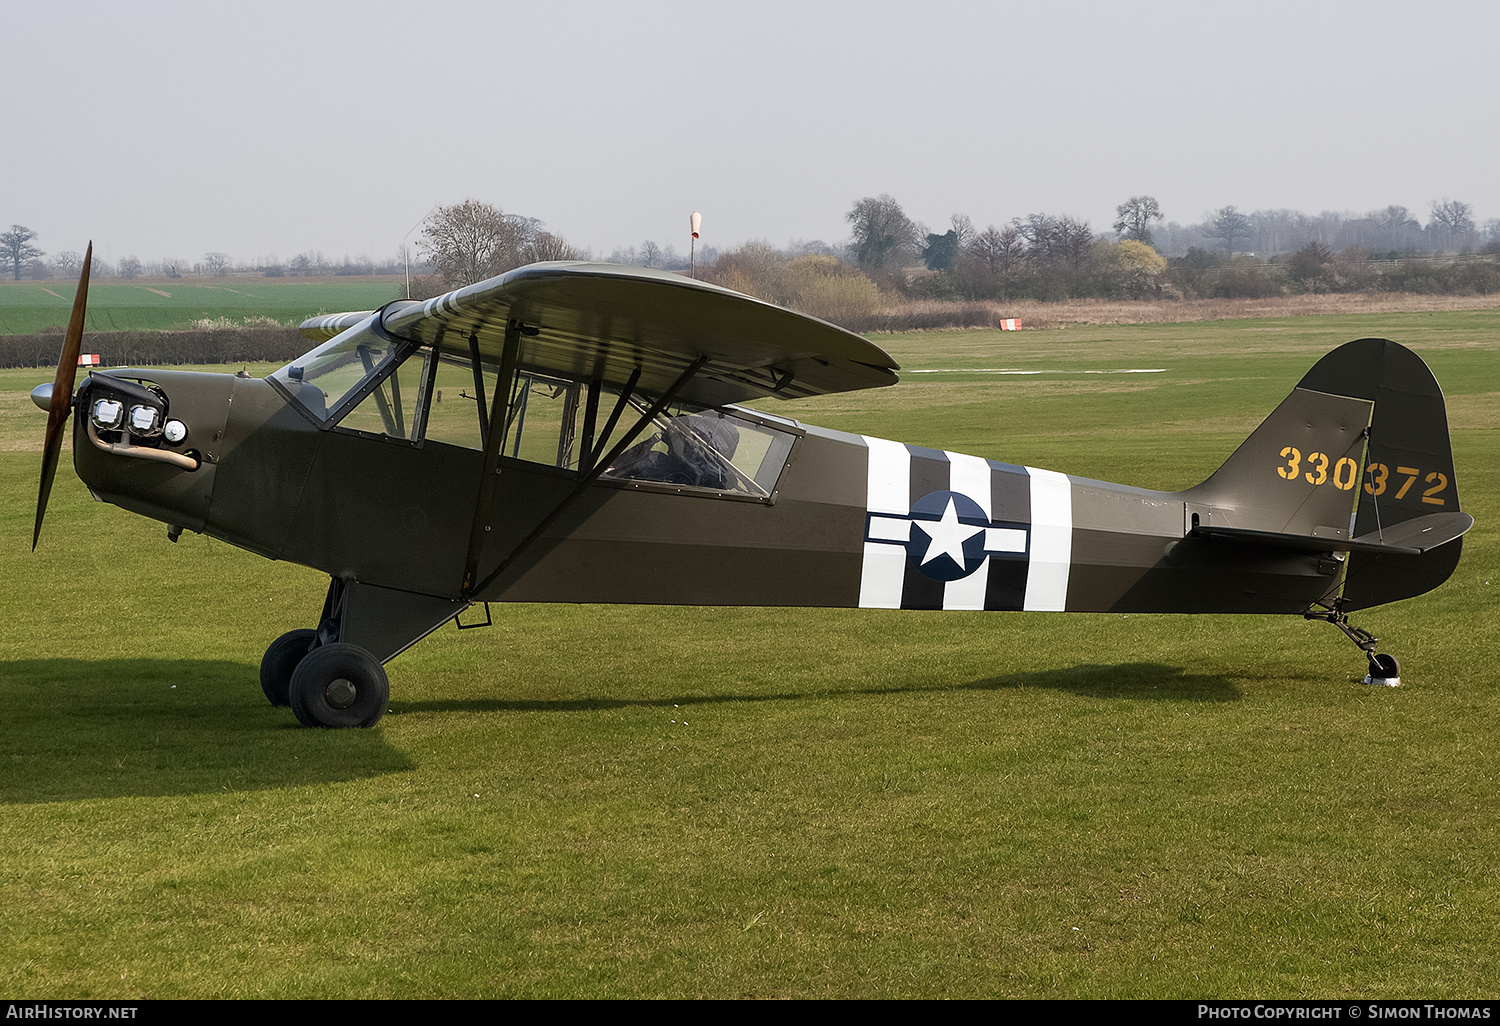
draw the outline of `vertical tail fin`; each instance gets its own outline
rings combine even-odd
[[[1192,528],[1258,532],[1275,535],[1349,538],[1373,404],[1367,399],[1306,387],[1305,380],[1274,410],[1207,481],[1183,494]]]
[[[1356,537],[1377,541],[1394,526],[1433,513],[1458,512],[1460,508],[1444,398],[1432,372],[1421,358],[1401,345],[1385,339],[1369,338],[1351,342],[1326,355],[1304,377],[1298,387],[1367,399],[1375,403],[1353,532]],[[1351,611],[1425,593],[1446,581],[1458,564],[1463,540],[1456,539],[1420,555],[1350,552],[1345,578],[1342,606]]]
[[[1354,610],[1418,595],[1437,587],[1451,575],[1461,555],[1461,536],[1473,519],[1460,511],[1443,395],[1429,368],[1415,353],[1389,340],[1369,338],[1349,343],[1324,356],[1304,377],[1292,393],[1206,482],[1182,494],[1193,530],[1294,548],[1316,548],[1320,542],[1349,553],[1342,577],[1341,609]]]

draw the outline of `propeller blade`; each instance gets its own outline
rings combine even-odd
[[[32,548],[36,547],[60,456],[63,429],[70,413],[78,360],[80,353],[91,263],[92,245],[91,240],[87,248],[61,355],[52,388],[45,435],[42,467]]]

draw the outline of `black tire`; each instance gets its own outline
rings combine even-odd
[[[298,629],[286,633],[278,638],[267,648],[260,665],[260,679],[263,692],[273,706],[285,707],[290,705],[289,692],[290,681],[296,668],[307,655],[316,632],[310,629]]]
[[[1371,679],[1398,679],[1400,675],[1399,663],[1393,655],[1386,653],[1378,653],[1369,657]]]
[[[304,726],[331,728],[370,727],[379,721],[385,712],[389,698],[389,682],[382,665],[372,654],[357,646],[345,643],[333,643],[314,649],[300,663],[292,675],[289,691],[290,705],[297,718]]]

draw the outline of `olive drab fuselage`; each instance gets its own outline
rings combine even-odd
[[[323,344],[264,379],[141,368],[92,373],[75,395],[74,467],[95,496],[168,524],[171,538],[188,529],[330,576],[323,612],[272,645],[262,663],[262,688],[310,726],[370,726],[389,694],[381,664],[478,602],[589,602],[961,610],[1282,613],[1330,620],[1366,651],[1374,678],[1396,680],[1394,661],[1375,652],[1376,639],[1347,623],[1347,612],[1431,590],[1453,573],[1471,517],[1461,511],[1442,394],[1423,360],[1390,340],[1362,339],[1328,353],[1210,479],[1180,492],[1155,491],[812,426],[743,405],[750,398],[810,396],[895,383],[895,362],[868,341],[827,324],[714,287],[651,271],[583,264],[536,264],[432,300],[310,320],[302,331]]]

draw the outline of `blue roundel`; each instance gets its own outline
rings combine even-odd
[[[985,560],[985,530],[991,522],[978,503],[964,494],[951,491],[937,491],[925,495],[914,503],[911,511],[912,527],[906,547],[909,561],[927,578],[944,582],[964,578],[976,571]]]

